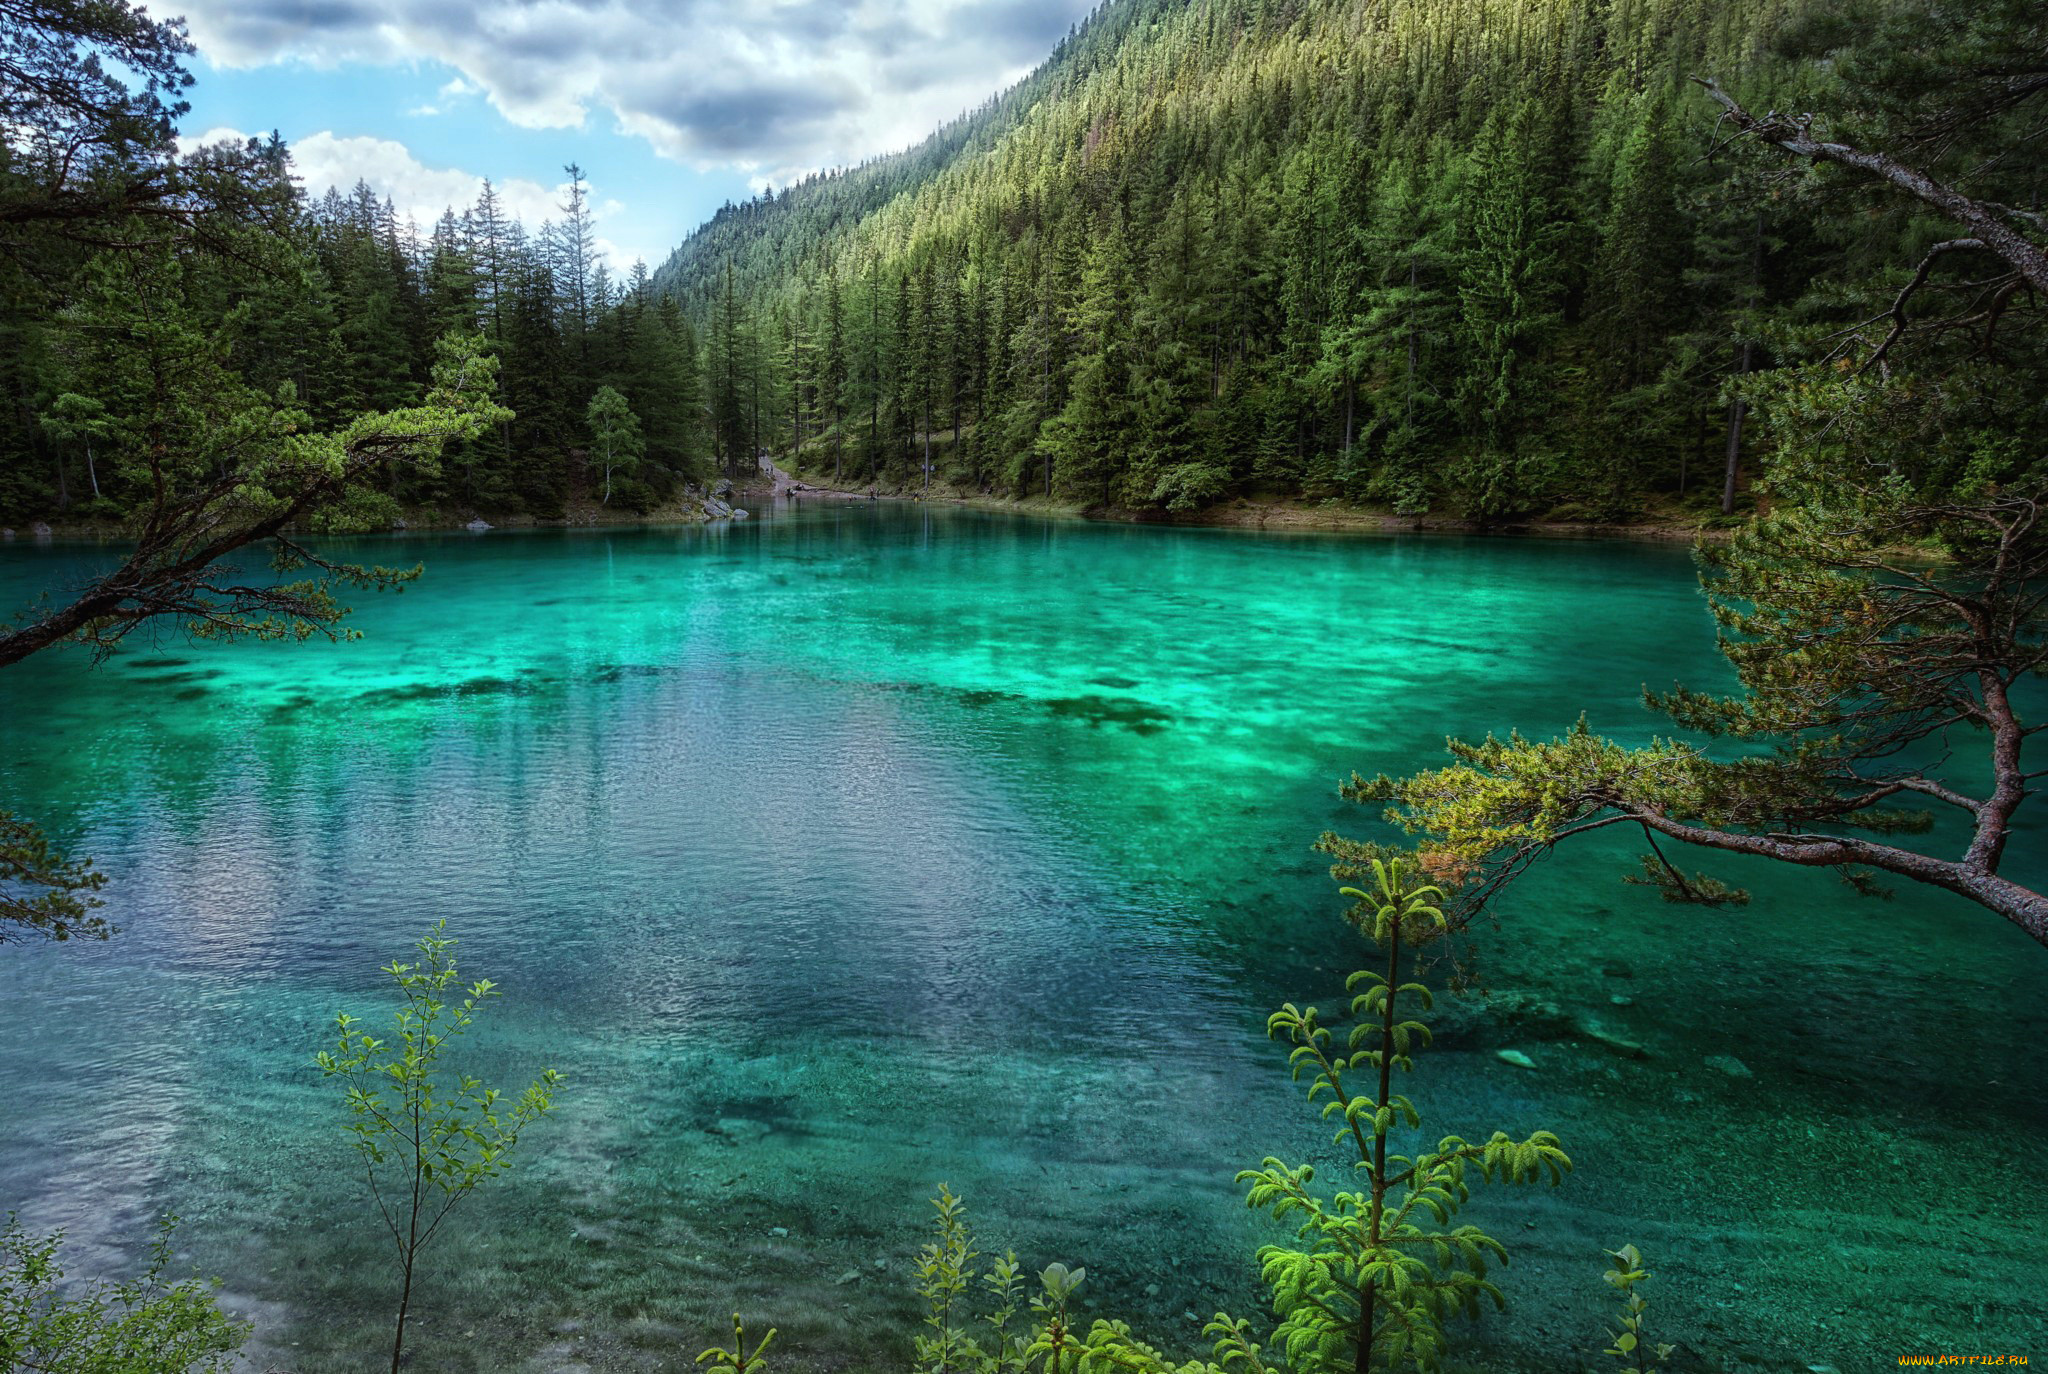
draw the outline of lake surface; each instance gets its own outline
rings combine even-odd
[[[1172,531],[862,504],[805,510],[729,527],[406,537],[343,546],[347,554],[429,567],[406,595],[358,597],[360,643],[283,646],[137,645],[102,667],[53,652],[0,674],[0,795],[107,870],[111,943],[0,947],[0,1210],[72,1232],[74,1273],[133,1268],[155,1217],[181,1214],[181,1262],[224,1277],[231,1303],[258,1323],[250,1368],[319,1372],[373,1368],[396,1287],[330,1088],[310,1066],[337,1010],[388,1015],[379,967],[445,916],[465,973],[499,982],[469,1062],[514,1089],[545,1064],[567,1075],[558,1110],[425,1258],[414,1369],[685,1369],[733,1311],[781,1328],[779,1368],[901,1369],[929,1196],[943,1180],[966,1197],[984,1249],[1087,1266],[1086,1303],[1186,1357],[1215,1309],[1262,1316],[1252,1249],[1271,1234],[1231,1178],[1267,1155],[1327,1159],[1329,1132],[1302,1107],[1262,1023],[1281,1000],[1342,1004],[1342,977],[1365,959],[1312,843],[1326,827],[1368,834],[1375,817],[1336,798],[1340,777],[1436,765],[1446,734],[1591,725],[1633,740],[1655,732],[1640,686],[1727,681],[1685,551],[1629,544]],[[1652,1322],[1688,1369],[1878,1369],[1903,1353],[2043,1351],[2048,1280],[2048,955],[1987,912],[1920,890],[1874,902],[1823,875],[1723,864],[1757,899],[1729,912],[1672,907],[1621,881],[1634,852],[1624,843],[1563,854],[1529,874],[1474,937],[1473,964],[1490,995],[1462,999],[1410,1085],[1431,1136],[1554,1129],[1579,1165],[1561,1189],[1480,1189],[1465,1216],[1509,1245],[1508,1310],[1466,1330],[1460,1349],[1494,1370],[1598,1366],[1611,1306],[1600,1251],[1633,1240],[1651,1257]],[[17,545],[0,552],[5,605],[79,579],[103,554]],[[2016,877],[2048,879],[2039,820],[2015,840]]]

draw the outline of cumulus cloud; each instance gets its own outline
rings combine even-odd
[[[363,136],[344,137],[322,130],[290,145],[295,169],[311,199],[320,199],[331,186],[347,195],[359,181],[367,183],[380,199],[390,199],[401,222],[409,216],[426,233],[449,207],[460,213],[477,201],[484,176],[456,168],[434,168],[423,163],[403,144],[393,140]],[[507,214],[519,219],[531,234],[547,221],[559,219],[569,192],[567,182],[550,188],[524,178],[492,181]],[[596,238],[598,252],[620,273],[638,256],[599,234]],[[186,150],[229,140],[240,142],[248,136],[225,126],[180,141]],[[620,200],[598,197],[586,183],[594,222],[601,227],[606,217],[625,210]]]
[[[474,89],[522,127],[582,127],[594,112],[607,113],[666,157],[698,168],[732,167],[775,179],[904,147],[1033,67],[1094,0],[554,0],[487,6],[457,0],[188,0],[183,8],[200,49],[216,63],[247,67],[291,59],[328,67],[346,62],[397,63],[431,57],[460,71],[431,112]]]

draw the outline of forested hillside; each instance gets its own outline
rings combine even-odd
[[[427,228],[400,220],[366,188],[309,198],[277,141],[178,154],[173,103],[90,167],[133,202],[54,190],[39,168],[75,167],[60,123],[9,148],[0,234],[0,520],[124,518],[151,489],[143,454],[178,402],[109,344],[150,326],[205,352],[247,388],[253,409],[323,430],[427,395],[440,336],[479,334],[512,417],[429,465],[392,469],[348,521],[506,513],[560,519],[577,499],[643,512],[713,470],[747,475],[764,448],[832,482],[1046,497],[1111,510],[1189,511],[1243,493],[1468,517],[1619,520],[1746,509],[1765,435],[1735,380],[1828,355],[1834,333],[1880,319],[1920,251],[1956,227],[1871,181],[1796,166],[1730,131],[1694,77],[1714,78],[1752,109],[1815,110],[1838,136],[1902,137],[1924,168],[2014,207],[2040,203],[2042,167],[2019,118],[1990,108],[1968,138],[1916,134],[1907,115],[1944,91],[2027,67],[2038,22],[2015,0],[1983,7],[1980,32],[1903,0],[1455,0],[1111,0],[1067,38],[1036,73],[913,149],[724,208],[655,272],[618,279],[601,259],[576,168],[556,222],[521,226],[490,191]],[[1959,290],[1969,265],[1953,255],[1933,275]]]
[[[721,453],[801,446],[805,468],[847,481],[922,482],[929,471],[968,488],[1121,507],[1193,508],[1246,489],[1487,517],[1526,514],[1630,517],[1659,492],[1718,502],[1743,419],[1723,391],[1729,376],[1772,362],[1771,328],[1787,307],[1903,257],[1911,216],[1873,213],[1867,195],[1840,196],[1816,232],[1811,206],[1757,186],[1756,161],[1711,153],[1717,109],[1688,78],[1709,75],[1756,103],[1829,100],[1837,42],[1868,30],[1812,17],[1839,8],[1777,0],[1122,0],[1104,6],[1027,81],[912,151],[725,209],[655,273],[704,332],[713,437]]]

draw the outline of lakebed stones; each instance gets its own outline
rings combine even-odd
[[[1433,1019],[1434,1043],[1446,1048],[1499,1049],[1502,1042],[1589,1043],[1626,1059],[1639,1060],[1651,1057],[1647,1048],[1592,1013],[1518,990],[1505,990],[1481,996],[1446,997],[1438,1002]],[[1632,1006],[1632,1000],[1610,1001],[1610,1006]]]
[[[773,1130],[768,1123],[753,1118],[736,1117],[719,1119],[707,1130],[711,1134],[739,1144],[756,1144]]]
[[[1579,1031],[1588,1039],[1625,1058],[1634,1059],[1643,1059],[1649,1056],[1644,1046],[1617,1033],[1596,1020],[1582,1019],[1576,1024]]]
[[[1501,1049],[1496,1051],[1496,1058],[1502,1062],[1518,1068],[1529,1069],[1533,1070],[1537,1067],[1533,1059],[1525,1053],[1516,1049]]]
[[[1732,1078],[1744,1079],[1753,1078],[1753,1071],[1739,1059],[1732,1056],[1710,1056],[1703,1061],[1706,1066]]]

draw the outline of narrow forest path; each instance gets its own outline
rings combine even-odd
[[[761,474],[771,479],[770,495],[778,499],[794,496],[815,496],[840,499],[877,499],[874,490],[858,491],[816,486],[804,482],[778,466],[769,455],[763,454],[756,459]]]

